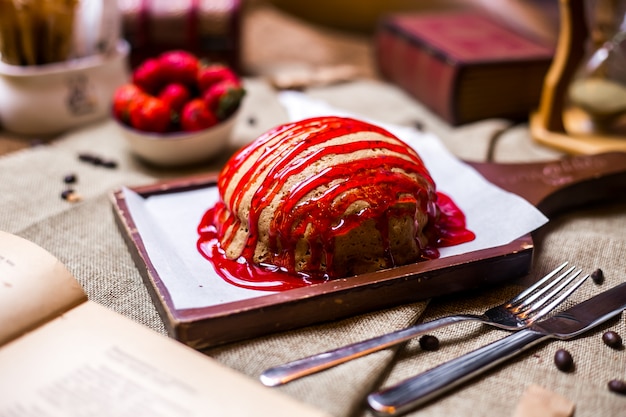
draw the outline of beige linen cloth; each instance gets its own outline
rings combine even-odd
[[[228,155],[201,166],[175,170],[162,170],[151,167],[133,157],[113,122],[106,121],[68,133],[50,144],[24,149],[0,158],[0,229],[31,239],[58,257],[75,275],[92,299],[163,334],[165,330],[114,220],[109,194],[121,186],[133,186],[218,169]],[[501,302],[566,259],[591,271],[600,267],[607,278],[601,288],[589,281],[576,293],[570,303],[584,299],[626,279],[624,231],[626,227],[626,205],[617,203],[572,211],[555,217],[537,233],[534,265],[528,278],[496,288],[400,306],[390,309],[210,349],[206,354],[254,379],[267,367],[398,329],[414,323],[453,313],[476,313]],[[601,342],[601,333],[609,328],[626,337],[626,320],[623,316],[571,342],[553,341],[534,348],[408,415],[433,416],[511,416],[524,392],[533,383],[575,402],[575,416],[619,416],[626,410],[626,397],[607,391],[607,381],[617,378],[626,379],[626,351],[610,349]],[[372,389],[396,382],[508,334],[476,324],[462,324],[433,332],[441,340],[441,348],[434,352],[421,351],[416,340],[399,349],[387,349],[276,389],[337,416],[369,416],[363,400]],[[558,153],[532,143],[525,125],[511,126],[503,120],[489,120],[452,129],[398,89],[382,82],[365,79],[334,86],[311,89],[308,93],[337,107],[390,123],[413,126],[417,123],[438,135],[454,154],[468,160],[484,160],[491,152],[498,162],[556,159]],[[245,79],[248,95],[231,144],[233,150],[276,124],[286,121],[286,114],[269,85],[260,77]],[[552,362],[553,353],[562,346],[572,353],[577,368],[571,374],[558,371]],[[78,180],[74,187],[83,200],[75,204],[60,199],[65,174],[76,173]],[[76,156],[83,151],[119,162],[115,170],[82,163]],[[497,136],[492,152],[489,144]]]
[[[157,169],[143,163],[132,155],[113,122],[106,121],[65,134],[51,144],[24,149],[0,157],[0,229],[27,238],[56,255],[78,279],[91,299],[161,333],[166,332],[114,220],[109,193],[122,186],[134,186],[219,169],[229,154],[200,166],[173,170]],[[400,306],[355,317],[214,348],[204,353],[256,380],[265,368],[452,313],[477,313],[504,300],[567,259],[590,272],[600,267],[607,278],[601,288],[588,281],[567,304],[579,301],[626,280],[626,239],[626,204],[617,203],[571,211],[555,217],[535,235],[535,260],[529,276],[499,287]],[[252,10],[244,23],[244,66],[256,74],[271,74],[277,64],[337,65],[348,61],[361,69],[365,78],[344,84],[307,90],[312,97],[325,100],[332,106],[385,122],[423,128],[436,134],[453,153],[465,160],[508,162],[552,160],[561,154],[532,143],[526,125],[513,125],[503,120],[489,120],[453,129],[398,89],[373,78],[369,42],[330,34],[280,15],[271,9]],[[614,378],[626,379],[626,350],[613,350],[602,344],[601,335],[607,329],[615,330],[626,339],[626,318],[621,317],[576,340],[566,342],[554,341],[538,346],[408,415],[437,417],[458,416],[513,416],[527,388],[538,386],[574,403],[576,417],[624,416],[626,397],[609,392],[606,383]],[[441,348],[434,352],[421,351],[416,340],[400,348],[384,350],[276,389],[339,417],[371,416],[364,405],[364,397],[372,390],[406,378],[508,334],[470,322],[433,332],[441,341]],[[247,96],[229,151],[243,145],[274,125],[288,120],[270,85],[260,77],[246,79]],[[553,353],[560,347],[570,350],[577,366],[571,374],[558,371],[552,361]],[[61,199],[63,177],[74,172],[79,181],[73,186],[83,199],[74,204]],[[90,153],[119,162],[115,170],[79,162],[78,153]],[[8,146],[25,147],[9,137]],[[246,401],[239,397],[233,392],[233,401]]]

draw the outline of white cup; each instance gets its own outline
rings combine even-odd
[[[104,55],[94,55],[58,63],[36,66],[16,66],[0,62],[0,125],[9,132],[25,135],[51,136],[110,116],[114,90],[129,80],[130,70],[128,60],[129,46],[126,41],[120,40],[114,52]]]

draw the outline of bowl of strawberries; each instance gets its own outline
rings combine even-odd
[[[146,161],[159,166],[177,166],[201,162],[215,156],[225,148],[234,128],[245,92],[241,79],[229,66],[219,63],[204,62],[191,53],[183,50],[171,50],[142,62],[132,71],[132,80],[116,89],[113,96],[112,114],[134,153]]]

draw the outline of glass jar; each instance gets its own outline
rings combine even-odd
[[[588,0],[586,14],[588,19],[589,35],[585,56],[582,61],[568,88],[564,118],[564,123],[567,133],[574,136],[586,135],[621,136],[626,137],[626,0]]]

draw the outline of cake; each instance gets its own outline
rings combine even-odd
[[[356,119],[331,116],[312,118],[279,126],[267,132],[239,151],[227,163],[218,176],[219,201],[207,214],[203,222],[212,225],[219,254],[227,259],[271,271],[280,271],[300,277],[305,282],[315,282],[366,273],[437,257],[442,235],[441,219],[450,217],[442,212],[435,184],[419,155],[407,144],[383,128]]]

